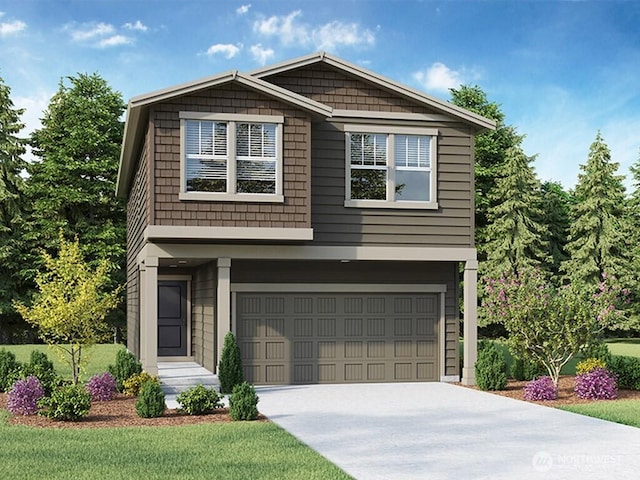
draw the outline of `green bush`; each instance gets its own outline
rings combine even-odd
[[[14,378],[14,373],[21,365],[17,361],[14,353],[3,348],[4,349],[0,349],[0,392],[4,392],[9,390],[17,378]]]
[[[482,390],[503,390],[507,385],[506,362],[503,353],[494,344],[488,344],[480,349],[478,353],[478,358],[475,365],[476,384]]]
[[[613,356],[609,364],[609,370],[617,375],[618,379],[618,388],[625,389],[640,390],[640,359],[635,357],[621,356]]]
[[[40,366],[43,371],[49,371],[54,372],[54,366],[53,362],[49,360],[47,355],[43,352],[38,350],[32,350],[30,354],[30,360],[29,365],[34,366]]]
[[[160,417],[166,409],[165,396],[159,383],[151,381],[148,381],[143,384],[137,401],[135,405],[137,415],[143,418],[151,418]]]
[[[235,386],[229,400],[229,412],[231,417],[234,421],[245,420],[255,420],[258,416],[258,411],[257,406],[259,399],[253,386],[247,382],[244,382]]]
[[[40,414],[56,420],[67,421],[77,421],[87,416],[91,406],[91,396],[82,385],[68,385],[60,387],[53,391],[50,397],[45,397],[41,399],[38,405],[41,409]]]
[[[123,393],[124,387],[124,382],[132,376],[142,372],[142,365],[129,350],[122,349],[117,352],[115,365],[109,365],[108,370],[116,379],[118,391]]]
[[[207,388],[200,384],[194,387],[180,393],[177,398],[177,401],[180,405],[180,410],[190,415],[200,415],[214,412],[218,408],[222,407],[221,398],[215,390],[214,388]]]
[[[510,367],[510,374],[513,379],[520,381],[529,381],[534,380],[542,376],[548,375],[545,368],[528,359],[522,359],[514,357]]]
[[[153,376],[146,372],[142,372],[133,375],[124,381],[123,387],[123,391],[126,395],[131,396],[138,396],[143,385],[148,382],[154,382],[160,384],[160,382],[157,376]]]
[[[220,383],[221,393],[226,394],[232,393],[235,386],[242,383],[244,379],[240,349],[238,345],[234,334],[230,332],[225,336],[223,348],[218,370],[218,376]]]
[[[602,342],[598,342],[585,349],[581,352],[583,358],[592,358],[600,360],[604,362],[605,366],[602,368],[607,368],[612,360],[612,356],[610,352],[606,343]]]

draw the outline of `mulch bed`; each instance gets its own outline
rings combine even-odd
[[[53,420],[39,415],[19,416],[11,416],[8,421],[10,424],[25,425],[36,427],[59,428],[109,428],[129,426],[174,426],[207,423],[219,423],[232,421],[227,408],[219,409],[214,413],[207,415],[188,415],[172,409],[166,410],[162,417],[154,418],[140,418],[135,411],[136,398],[118,394],[113,400],[104,402],[93,402],[88,416],[77,422],[66,422]],[[7,393],[0,393],[0,409],[6,409]],[[260,415],[257,421],[269,421],[266,417]]]

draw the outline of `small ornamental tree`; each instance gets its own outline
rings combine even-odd
[[[240,350],[234,334],[230,331],[225,337],[222,354],[219,364],[218,371],[221,393],[226,394],[232,393],[234,386],[241,384],[244,380]]]
[[[553,286],[538,269],[526,269],[516,274],[505,275],[498,279],[484,279],[486,294],[483,307],[487,316],[504,325],[509,334],[509,345],[512,352],[520,358],[530,360],[544,366],[556,387],[562,367],[578,353],[597,341],[602,331],[615,325],[621,314],[616,307],[627,291],[620,288],[616,279],[605,275],[595,290],[584,284],[574,283],[560,287]]]
[[[78,383],[80,368],[84,360],[83,351],[105,338],[108,333],[108,326],[105,321],[105,317],[117,304],[118,291],[105,292],[103,287],[109,283],[108,272],[111,266],[105,261],[101,261],[95,270],[90,268],[83,258],[78,241],[67,241],[60,235],[60,246],[57,258],[43,252],[45,270],[37,273],[36,282],[39,291],[30,307],[18,302],[13,305],[27,322],[37,327],[42,340],[56,349],[70,366],[74,386]]]

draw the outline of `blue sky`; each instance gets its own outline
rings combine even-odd
[[[640,153],[640,2],[592,1],[475,1],[349,0],[265,1],[197,0],[0,0],[0,75],[10,87],[15,105],[28,109],[23,118],[29,130],[39,127],[39,119],[63,76],[97,72],[128,101],[130,97],[232,69],[247,70],[322,50],[448,101],[450,88],[475,83],[503,108],[508,123],[527,136],[524,145],[527,155],[537,155],[535,166],[540,179],[561,181],[565,187],[574,187],[580,165],[586,161],[590,145],[599,129],[624,175]]]

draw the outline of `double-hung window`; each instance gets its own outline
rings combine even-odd
[[[437,134],[437,130],[415,127],[350,126],[345,126],[346,134],[346,193],[345,206],[352,207],[405,208],[437,208],[435,167]]]
[[[182,160],[181,177],[182,181],[180,198],[184,200],[212,200],[282,202],[282,133],[283,117],[271,116],[209,114],[181,112],[181,154]]]

